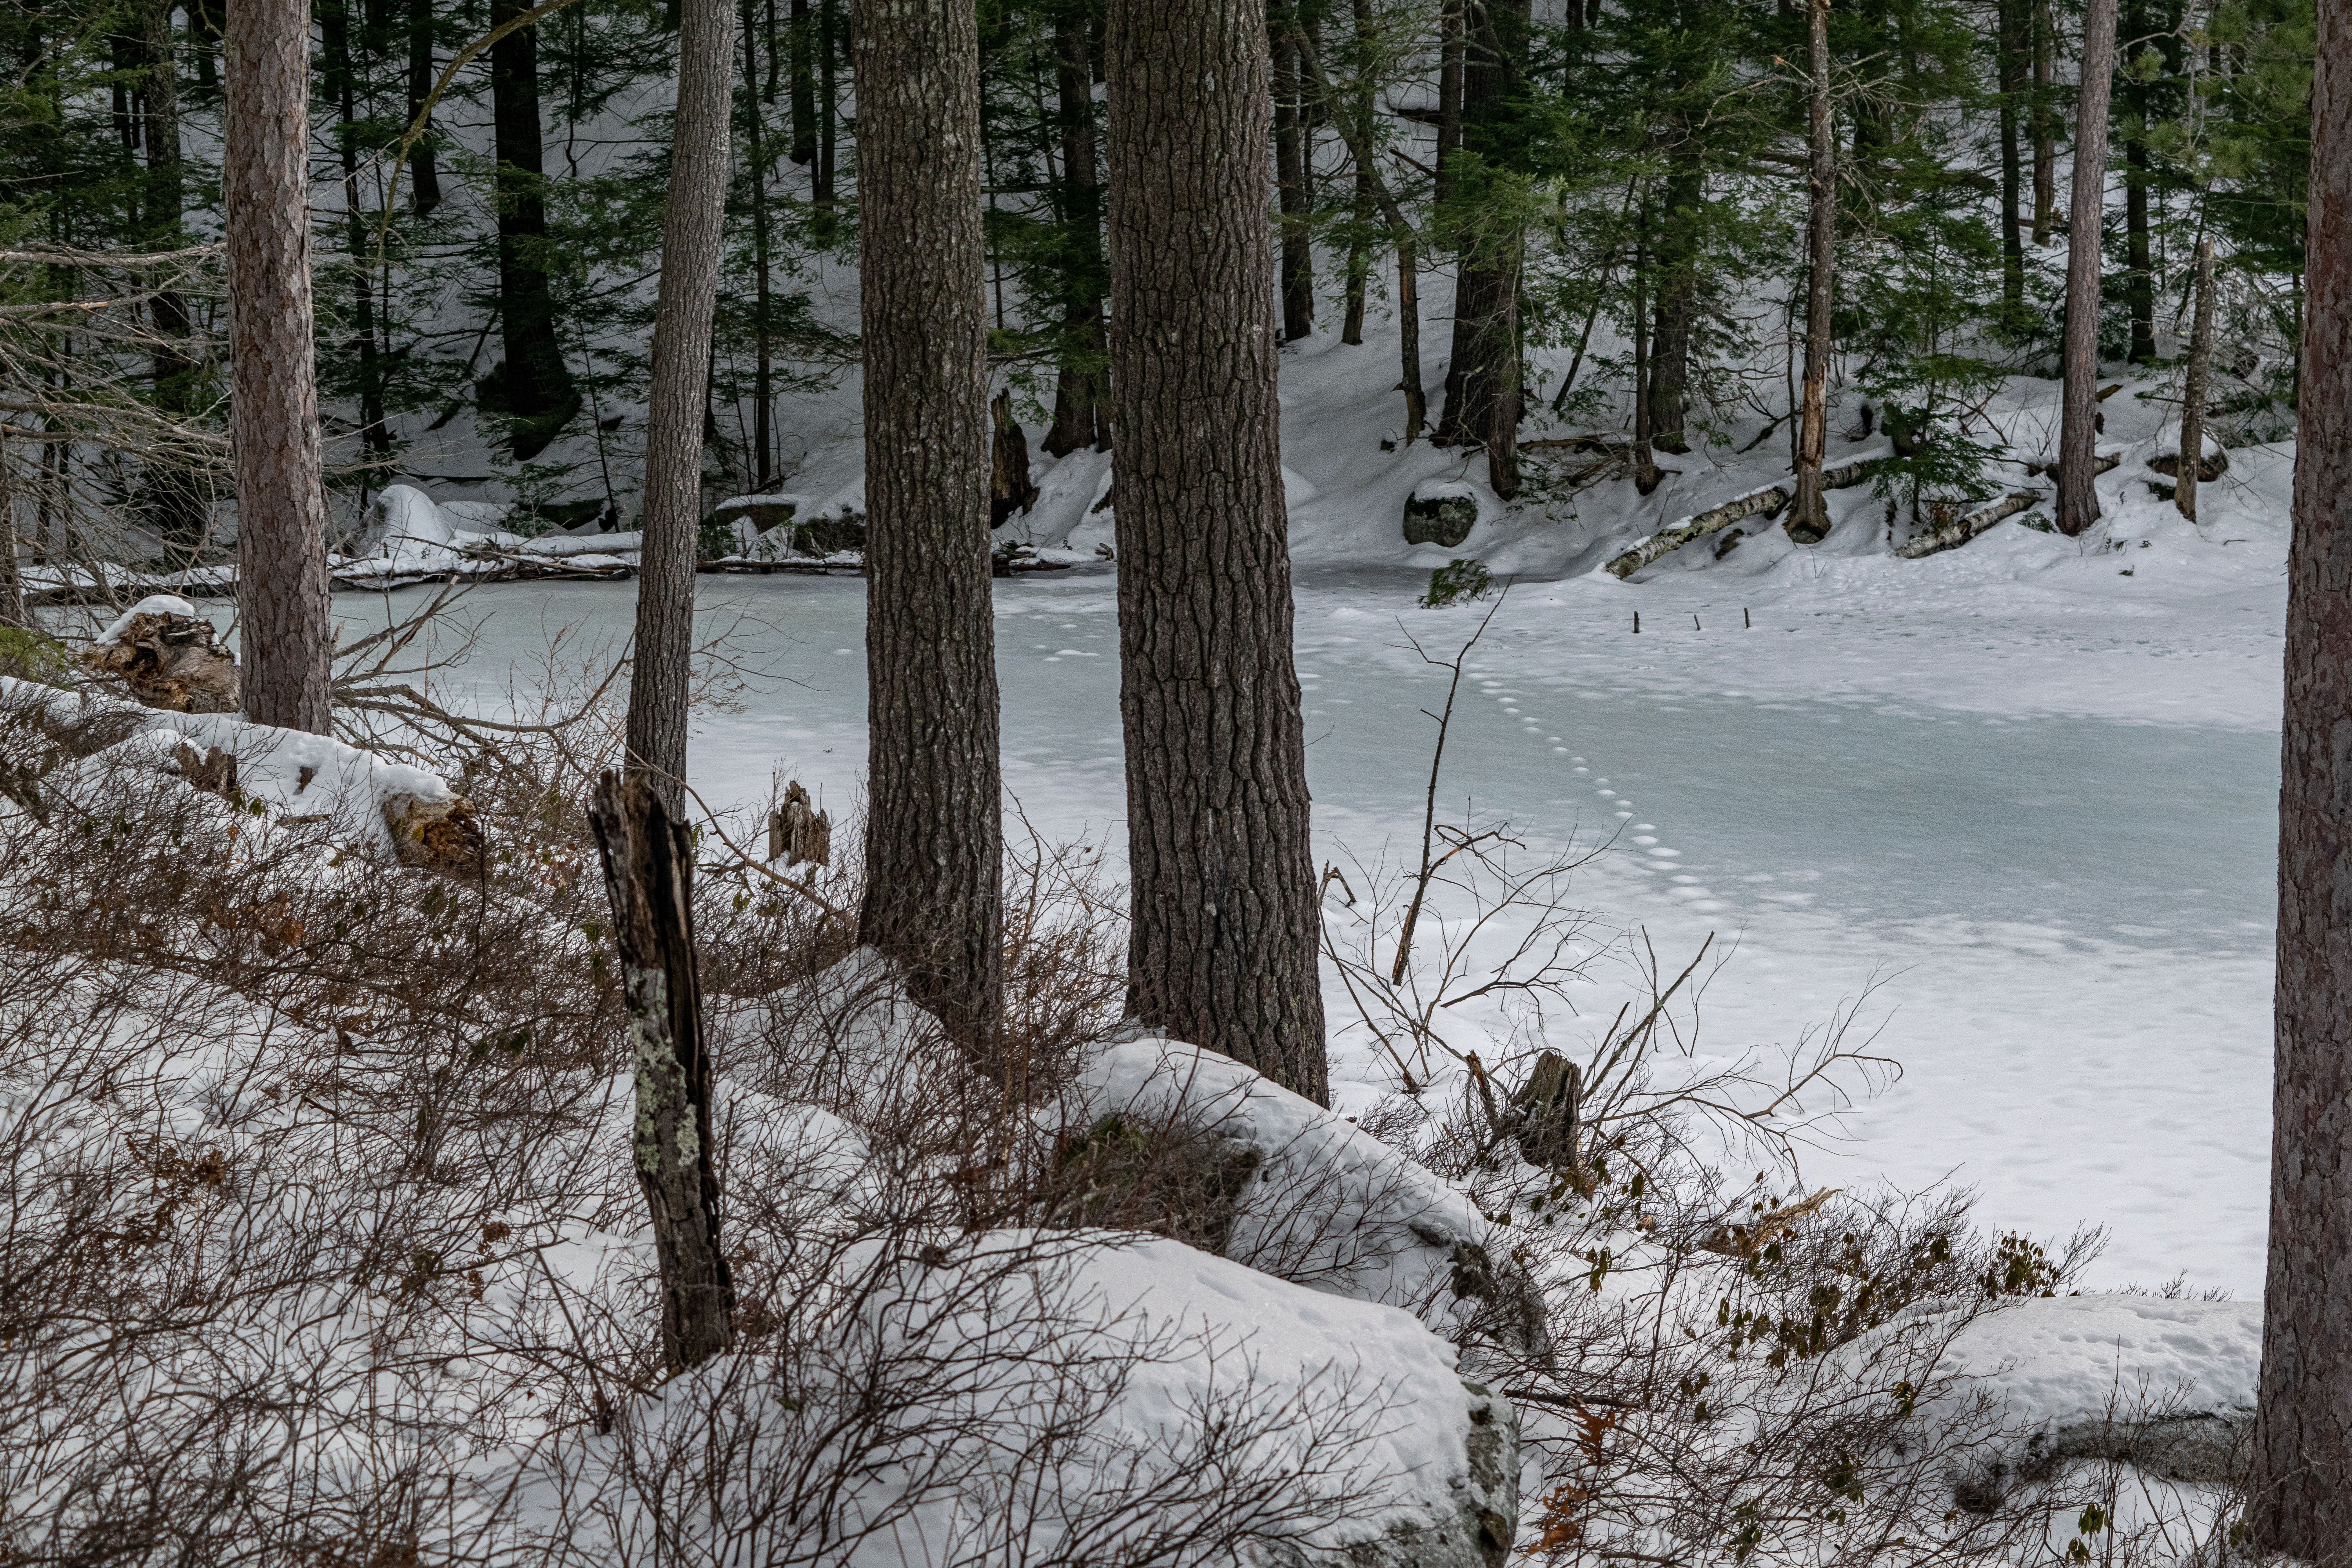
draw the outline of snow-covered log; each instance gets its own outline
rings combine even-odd
[[[1963,545],[2004,520],[2025,510],[2044,498],[2040,489],[2018,490],[1964,514],[1900,546],[1894,553],[1903,559],[1919,559]]]
[[[1691,515],[1638,542],[1609,562],[1606,570],[1622,580],[1685,544],[1752,516],[1775,514],[1788,504],[1792,493],[1793,480],[1759,488],[1706,510]],[[1848,488],[1867,479],[1873,465],[1888,454],[1880,451],[1822,469],[1824,489]]]
[[[145,707],[178,712],[234,713],[240,705],[239,668],[226,649],[215,645],[215,628],[184,600],[166,594],[146,596],[106,629],[81,656],[85,668],[119,681],[125,692]]]

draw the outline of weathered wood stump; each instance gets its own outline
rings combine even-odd
[[[228,652],[215,645],[215,630],[208,620],[171,612],[143,612],[131,615],[108,640],[94,644],[80,656],[85,668],[120,681],[128,696],[147,707],[178,712],[226,713],[240,710],[239,668]]]

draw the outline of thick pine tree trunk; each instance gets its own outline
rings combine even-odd
[[[2093,463],[2095,445],[2098,318],[2101,294],[2102,237],[2109,101],[2116,51],[2116,0],[2087,0],[2069,218],[2066,309],[2063,353],[2063,390],[2056,522],[2061,533],[2077,537],[2099,518]]]
[[[1803,375],[1792,502],[1783,526],[1790,538],[1799,543],[1813,544],[1827,537],[1831,527],[1822,479],[1826,446],[1826,389],[1829,371],[1833,294],[1835,198],[1835,151],[1828,37],[1830,0],[1808,0],[1810,96],[1809,117],[1810,142],[1807,313]]]
[[[1001,795],[990,552],[991,423],[988,410],[977,20],[972,0],[859,0],[853,17],[856,56],[868,542],[869,795],[861,940],[903,961],[916,980],[915,993],[970,1048],[989,1052],[1002,1004]],[[1122,466],[1120,511],[1135,493]]]
[[[408,54],[406,88],[407,104],[404,123],[413,124],[425,105],[436,79],[434,0],[407,0],[406,19]],[[432,136],[429,131],[410,149],[409,164],[414,212],[420,219],[429,214],[442,200]]]
[[[1063,359],[1058,370],[1054,420],[1042,447],[1048,454],[1062,456],[1084,447],[1111,449],[1107,377],[1108,350],[1103,316],[1105,274],[1100,235],[1102,202],[1092,89],[1092,52],[1084,14],[1065,13],[1055,25],[1057,108],[1061,122],[1063,213],[1074,252],[1065,263],[1063,313]]]
[[[581,400],[562,355],[550,281],[543,194],[543,139],[540,115],[536,27],[517,28],[491,47],[500,324],[505,359],[496,372],[492,402],[510,421],[510,448],[519,462],[538,456],[577,410]],[[494,27],[529,9],[525,0],[490,0],[489,19]]]
[[[237,0],[226,16],[226,135],[222,170],[229,305],[230,429],[238,516],[238,597],[244,710],[256,722],[323,733],[331,725],[329,605],[310,250],[308,141],[310,15],[304,0]]]
[[[2198,489],[2201,478],[2201,455],[2211,355],[2214,307],[2214,245],[2210,239],[2200,241],[2197,250],[2196,296],[2189,348],[2185,371],[2179,449],[2179,467],[2176,476],[2176,506],[2181,516],[2193,522],[2197,518]]]
[[[681,0],[677,97],[651,353],[640,563],[632,674],[625,735],[628,772],[644,777],[673,818],[683,819],[696,555],[713,322],[722,255],[721,234],[729,174],[733,16],[727,0]]]
[[[2306,289],[2286,637],[2272,1181],[2263,1363],[2248,1515],[2257,1544],[2328,1568],[2352,1561],[2352,758],[2342,737],[2352,729],[2352,4],[2320,0],[2315,78]]]
[[[688,827],[672,818],[641,774],[622,779],[608,772],[602,776],[588,815],[599,848],[619,953],[636,1090],[631,1157],[650,1209],[661,1291],[664,1363],[674,1373],[692,1367],[733,1344],[733,1289],[720,1241],[715,1130],[710,1110],[711,1065],[701,1017],[690,904],[692,843]]]
[[[1702,174],[1686,167],[1669,175],[1665,183],[1655,251],[1655,304],[1649,355],[1648,403],[1651,440],[1656,448],[1675,454],[1688,451],[1690,347],[1699,293],[1697,232],[1705,186]]]
[[[1318,942],[1280,452],[1266,144],[1270,110],[1262,0],[1167,0],[1109,8],[1108,37],[1113,383],[1120,464],[1117,527],[1132,918],[1128,1010],[1137,1023],[1230,1055],[1318,1102],[1328,1100]]]

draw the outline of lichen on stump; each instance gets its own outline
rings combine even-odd
[[[392,837],[395,856],[404,864],[455,875],[478,875],[485,863],[485,843],[469,801],[461,795],[435,801],[405,793],[388,796],[383,803],[383,816]]]

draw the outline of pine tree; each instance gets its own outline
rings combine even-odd
[[[2294,475],[2294,522],[2288,571],[2271,1200],[2263,1360],[2247,1515],[2256,1544],[2327,1568],[2352,1558],[2352,973],[2347,971],[2347,912],[2341,889],[2352,877],[2352,764],[2340,738],[2352,721],[2352,3],[2320,0],[2313,94],[2306,323],[2302,344],[2301,413]]]
[[[1112,383],[1121,473],[1116,513],[1131,899],[1129,1011],[1136,1022],[1234,1057],[1318,1102],[1328,1099],[1318,940],[1280,454],[1267,145],[1271,114],[1265,13],[1259,0],[1166,0],[1162,5],[1110,6],[1107,31]]]
[[[2069,251],[2063,368],[2063,377],[2056,513],[2059,531],[2071,537],[2083,533],[2100,515],[2094,481],[2104,197],[2110,85],[2116,51],[2116,0],[2090,0],[2086,9],[2068,233]]]
[[[973,0],[860,0],[854,15],[860,118],[860,311],[864,340],[868,587],[869,797],[860,939],[908,964],[915,995],[983,1058],[992,1048],[1003,999],[1001,795],[989,523],[991,455],[981,181],[980,47]]]

